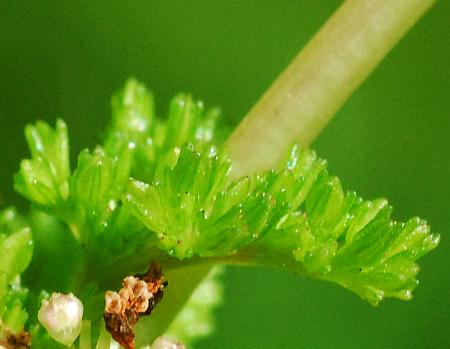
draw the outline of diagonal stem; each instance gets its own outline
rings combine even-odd
[[[261,98],[231,135],[227,142],[233,165],[234,176],[239,177],[275,167],[279,162],[281,156],[295,142],[307,147],[317,136],[338,110],[388,53],[435,1],[431,0],[347,0],[325,24]]]

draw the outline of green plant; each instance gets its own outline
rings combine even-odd
[[[90,330],[95,338],[100,331],[99,348],[109,347],[109,337],[100,329],[104,290],[117,288],[121,278],[132,273],[145,271],[150,261],[156,261],[163,269],[169,284],[166,300],[148,321],[154,321],[145,344],[165,332],[188,343],[209,321],[198,309],[215,303],[215,299],[204,299],[213,293],[199,287],[190,298],[191,292],[213,265],[224,263],[249,264],[280,268],[339,283],[376,305],[384,296],[409,299],[416,282],[417,267],[415,261],[438,244],[438,236],[430,234],[427,225],[419,219],[412,219],[405,224],[391,222],[390,209],[385,200],[363,201],[356,194],[344,192],[338,179],[327,172],[325,162],[317,157],[313,151],[291,144],[283,159],[272,165],[274,169],[244,176],[231,172],[231,161],[220,141],[225,136],[215,134],[217,111],[205,111],[203,104],[186,95],[178,95],[172,102],[168,119],[163,121],[154,116],[152,95],[140,84],[131,79],[113,99],[113,119],[102,144],[92,151],[82,151],[76,170],[70,174],[67,129],[63,121],[57,121],[55,128],[40,122],[25,129],[32,157],[23,161],[15,182],[16,189],[33,203],[35,210],[26,218],[21,218],[12,208],[3,213],[2,223],[4,259],[1,263],[5,304],[1,319],[12,332],[18,332],[28,319],[22,303],[31,315],[29,321],[34,347],[59,347],[37,324],[35,316],[44,289],[75,293],[83,300],[86,316],[91,322],[84,325],[79,345],[81,349],[90,348]],[[30,290],[28,298],[16,277],[32,261],[23,278]],[[188,299],[188,308],[172,322],[173,316]],[[31,241],[35,244],[33,260],[31,260]],[[231,153],[236,150],[231,140],[228,144]],[[68,252],[60,253],[60,245],[68,247]],[[183,287],[184,295],[172,295]],[[261,158],[276,161],[269,155]]]

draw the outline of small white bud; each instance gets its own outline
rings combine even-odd
[[[80,300],[71,293],[67,295],[58,293],[52,293],[50,300],[43,300],[38,314],[38,318],[40,322],[52,338],[61,343],[67,346],[72,344],[80,334],[82,324],[83,306]]]

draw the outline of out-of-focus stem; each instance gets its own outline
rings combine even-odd
[[[276,166],[281,156],[294,141],[305,147],[312,142],[346,100],[368,76],[394,46],[435,1],[431,0],[347,0],[333,15],[260,99],[229,138],[227,144],[233,164],[233,175],[237,177],[262,171]]]
[[[137,332],[141,334],[140,338],[136,338],[138,347],[145,344],[151,343],[158,337],[165,333],[176,316],[181,310],[187,302],[192,294],[200,283],[206,277],[213,267],[210,263],[204,264],[194,264],[186,266],[179,262],[178,268],[165,269],[164,276],[169,283],[168,287],[164,291],[164,297],[160,304],[155,309],[151,316],[141,319],[137,326]]]

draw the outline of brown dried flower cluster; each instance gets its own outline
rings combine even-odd
[[[163,276],[160,268],[156,265],[152,264],[147,274],[143,275],[128,276],[122,280],[122,287],[119,292],[107,291],[105,295],[105,306],[104,317],[107,329],[115,340],[126,349],[135,349],[133,328],[141,316],[148,315],[152,312],[155,306],[161,299],[163,295],[163,290],[167,283],[163,281]]]

